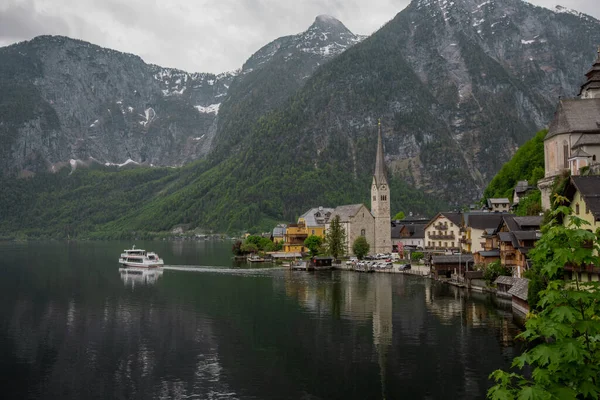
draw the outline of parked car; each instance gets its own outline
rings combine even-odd
[[[352,265],[357,263],[358,261],[357,257],[350,257],[350,259],[346,261],[346,265]]]
[[[410,270],[411,268],[411,264],[402,264],[404,265],[400,265],[399,268],[400,271],[405,270]]]

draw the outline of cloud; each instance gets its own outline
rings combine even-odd
[[[0,4],[0,45],[5,45],[44,34],[59,34],[88,41],[98,45],[141,56],[146,62],[175,67],[190,71],[212,72],[217,73],[239,68],[255,51],[276,38],[305,31],[318,14],[329,14],[339,19],[353,32],[359,34],[371,34],[391,19],[408,4],[410,0],[218,0],[174,0],[164,1],[130,0],[126,3],[116,0],[3,0]],[[596,4],[597,0],[562,0],[565,6],[600,17]],[[553,7],[557,0],[530,0],[534,4]]]

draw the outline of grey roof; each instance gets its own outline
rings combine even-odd
[[[496,213],[479,213],[473,214],[465,213],[465,225],[470,227],[476,229],[484,230],[490,228],[496,228],[502,220],[502,214]]]
[[[535,189],[535,186],[531,186],[527,183],[529,182],[525,180],[523,181],[518,181],[515,187],[514,191],[518,194],[522,193]]]
[[[331,215],[330,222],[336,215],[340,215],[340,222],[349,222],[351,217],[353,217],[357,214],[361,207],[364,207],[363,204],[354,204],[350,205],[345,205],[336,207]],[[369,211],[369,215],[371,215],[370,213]]]
[[[510,276],[499,276],[494,282],[494,284],[501,284],[510,285],[514,285],[516,281],[519,278],[517,278]]]
[[[513,237],[511,233],[509,232],[499,232],[498,235],[500,241],[503,242],[512,242]]]
[[[593,145],[600,145],[600,136],[596,133],[592,134],[585,134],[581,135],[577,141],[573,144],[572,149],[577,149],[584,146]]]
[[[518,298],[526,301],[528,296],[528,284],[529,280],[524,278],[515,278],[516,280],[511,288],[508,292],[508,294],[510,294]]]
[[[513,233],[517,240],[534,240],[538,239],[538,233],[535,231],[515,231]]]
[[[272,234],[274,237],[283,236],[285,235],[286,230],[286,226],[284,225],[277,225],[273,230]]]
[[[571,176],[570,182],[565,191],[566,197],[571,200],[575,194],[575,190],[579,191],[589,210],[593,214],[595,221],[600,221],[600,176],[596,175],[591,176]]]
[[[404,238],[409,239],[422,239],[425,237],[425,233],[424,229],[426,224],[393,224],[391,230],[391,237],[395,239],[399,239],[403,238],[400,233],[404,228],[410,234]]]
[[[539,228],[541,225],[543,220],[543,216],[521,216],[517,217],[514,217],[514,220],[517,224],[521,230],[528,230],[524,228]]]
[[[381,133],[381,125],[379,122],[378,129],[378,141],[377,148],[375,169],[374,174],[374,178],[377,185],[386,184],[387,186],[387,180],[385,168],[385,163],[383,147],[383,143]]]
[[[596,123],[600,121],[600,98],[592,98],[588,99],[561,99],[552,121],[549,127],[549,130],[544,140],[547,140],[552,137],[560,134],[580,132],[581,133],[600,133],[600,126]]]
[[[454,212],[441,212],[443,213],[439,213],[444,216],[450,220],[453,223],[458,226],[460,226],[462,222],[462,213]]]
[[[496,250],[483,251],[479,251],[480,256],[485,257],[499,257],[500,255],[500,253],[498,249],[494,249]]]
[[[492,203],[496,203],[503,204],[510,203],[509,199],[507,198],[490,198],[489,197],[488,202]]]
[[[432,256],[432,264],[458,264],[459,262],[464,263],[473,263],[474,259],[472,254],[462,254],[460,255],[456,254],[451,255],[446,255]]]
[[[312,227],[315,226],[322,226],[327,223],[328,220],[334,211],[334,209],[332,208],[316,207],[318,208],[313,208],[304,213],[300,218],[302,218],[305,220],[306,226]]]

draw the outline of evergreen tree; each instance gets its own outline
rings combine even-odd
[[[336,215],[331,222],[329,229],[325,236],[325,244],[327,252],[335,258],[337,258],[346,254],[346,233],[340,222],[340,218],[339,215]]]

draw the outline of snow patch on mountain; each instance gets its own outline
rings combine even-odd
[[[198,111],[199,112],[203,114],[212,114],[210,113],[218,114],[218,113],[221,103],[216,103],[218,104],[212,104],[208,106],[204,106],[198,105],[194,106]]]

